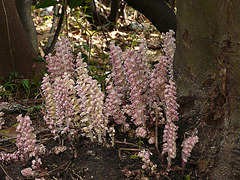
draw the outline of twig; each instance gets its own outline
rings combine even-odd
[[[43,175],[43,176],[47,176],[51,174],[51,173],[60,169],[68,164],[68,162],[50,171]]]
[[[72,170],[73,174],[77,176],[80,180],[83,180],[83,178],[76,173],[75,174],[74,170]]]
[[[7,149],[3,148],[0,147],[0,150],[7,151]]]
[[[60,33],[64,18],[64,16],[66,9],[65,5],[62,5],[62,13],[60,18],[58,24],[56,31],[51,44],[50,47],[45,50],[45,55],[50,54],[48,53],[52,52],[53,48],[54,48],[55,44],[57,41],[59,33]]]
[[[9,180],[13,180],[8,174],[3,167],[1,163],[0,166],[4,173],[5,173]]]
[[[121,156],[121,152],[122,150],[131,151],[141,151],[141,149],[137,149],[125,148],[121,148],[118,150],[119,156],[119,158],[122,159]]]
[[[130,145],[135,147],[139,147],[140,146],[132,143],[131,143],[119,141],[114,141],[115,143],[122,144]]]
[[[0,142],[3,142],[10,141],[16,138],[17,137],[13,137],[9,138],[4,138],[0,139]]]
[[[57,20],[56,22],[57,19],[56,14],[57,14],[59,9],[59,5],[55,5],[54,8],[54,14],[56,15],[53,16],[52,25],[50,32],[51,33],[55,34],[54,33],[54,32],[57,22],[56,24]],[[49,47],[50,46],[53,38],[51,37],[49,37],[47,44],[44,46]]]
[[[65,169],[64,168],[63,172],[67,170],[72,162],[73,161],[69,162]]]

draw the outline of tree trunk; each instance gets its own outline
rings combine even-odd
[[[15,1],[17,9],[17,10],[24,28],[28,36],[29,41],[31,42],[33,47],[36,52],[38,52],[38,47],[37,34],[31,15],[31,10],[32,0],[17,0]]]
[[[120,0],[111,0],[111,10],[110,14],[108,18],[109,21],[114,23],[114,26],[116,24],[118,16],[118,12],[120,4]]]
[[[172,9],[166,4],[165,0],[125,0],[126,4],[127,3],[135,9],[137,10],[146,16],[160,32],[168,32],[170,28],[171,29],[175,31],[176,31],[177,27],[177,24],[176,17]]]
[[[32,60],[37,59],[37,54],[33,48],[31,43],[28,40],[27,36],[20,19],[14,2],[13,0],[0,0],[0,45],[0,77],[5,78],[12,72],[17,72],[25,78],[32,79],[37,74],[37,70],[40,70],[40,65]]]
[[[216,0],[200,1],[192,0],[177,1],[177,17],[178,21],[177,42],[177,49],[174,63],[175,77],[178,87],[178,94],[181,107],[180,114],[181,120],[188,124],[199,129],[200,141],[196,148],[200,153],[199,155],[198,166],[202,172],[208,172],[212,179],[238,179],[240,176],[240,81],[240,28],[239,24],[240,20],[240,0],[221,0],[223,1]]]

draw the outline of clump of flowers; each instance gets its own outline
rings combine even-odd
[[[197,135],[194,135],[190,136],[183,141],[181,146],[183,147],[182,152],[182,168],[184,171],[185,167],[185,163],[187,163],[188,157],[192,156],[191,155],[190,153],[191,153],[193,148],[198,141],[198,137]]]
[[[17,118],[18,123],[19,123],[16,128],[16,132],[18,132],[18,134],[16,140],[16,145],[18,149],[19,150],[12,152],[14,153],[0,153],[0,160],[7,163],[14,161],[20,161],[24,163],[26,163],[29,159],[33,157],[35,158],[32,162],[32,168],[28,168],[24,169],[21,171],[24,176],[31,176],[37,173],[37,171],[35,171],[40,169],[41,161],[40,155],[45,154],[45,147],[43,144],[37,145],[36,142],[36,134],[33,133],[33,127],[31,127],[32,122],[29,117],[29,116],[22,117],[21,113]]]
[[[73,56],[71,52],[71,47],[70,43],[68,39],[62,36],[61,41],[56,42],[56,52],[54,56],[49,54],[46,59],[49,75],[47,73],[43,79],[42,87],[45,100],[44,120],[46,121],[51,132],[55,134],[55,137],[60,137],[58,136],[69,132],[70,134],[74,132],[73,117],[74,113],[72,107],[73,107],[72,100],[72,96],[73,98],[75,93],[74,88],[75,83],[73,79],[74,71],[74,66],[73,62],[74,62]]]
[[[74,62],[71,45],[69,39],[64,37],[61,37],[61,40],[56,43],[55,48],[56,52],[54,56],[51,54],[50,53],[47,57],[46,55],[46,59],[48,70],[49,74],[50,72],[50,77],[53,79],[62,75],[65,73],[72,75],[74,74]]]
[[[165,34],[162,34],[162,38],[164,42],[164,54],[153,67],[148,61],[147,49],[146,44],[142,40],[138,52],[128,49],[124,52],[112,42],[110,46],[110,52],[112,64],[112,73],[107,81],[107,96],[105,104],[105,113],[107,117],[112,117],[117,124],[121,124],[124,128],[127,123],[129,130],[129,124],[133,124],[131,127],[135,129],[136,137],[147,138],[150,144],[156,143],[156,147],[158,148],[158,134],[157,130],[160,125],[164,125],[163,143],[162,156],[167,154],[167,170],[170,170],[171,162],[176,156],[176,143],[178,126],[174,125],[177,120],[178,122],[178,111],[179,105],[176,100],[176,86],[173,77],[173,69],[172,65],[176,46],[174,36],[175,32],[171,30]],[[131,117],[131,121],[127,122],[126,115]]]
[[[156,171],[157,165],[152,163],[150,159],[150,155],[153,154],[147,150],[144,149],[142,150],[138,153],[138,157],[140,157],[144,163],[142,166],[142,170],[143,169],[147,171],[151,173],[149,174],[156,174]]]
[[[36,136],[33,132],[33,127],[31,127],[32,122],[29,117],[30,116],[27,116],[23,118],[20,114],[17,118],[17,120],[19,123],[16,129],[16,132],[20,132],[18,133],[16,141],[17,139],[16,145],[18,148],[18,152],[19,156],[22,161],[25,161],[29,158],[27,157],[31,157],[36,154]]]
[[[44,76],[42,86],[45,102],[44,119],[52,133],[54,133],[56,138],[64,134],[72,135],[76,133],[76,131],[81,131],[81,135],[89,137],[92,141],[97,140],[102,143],[107,129],[107,122],[103,114],[103,103],[104,95],[98,86],[97,81],[92,79],[92,77],[88,75],[87,64],[84,63],[80,53],[75,61],[72,54],[70,43],[66,38],[62,37],[56,46],[56,53],[54,56],[50,54],[47,58],[47,66],[50,73]]]
[[[103,135],[104,137],[107,129],[107,120],[104,116],[103,114],[103,110],[104,106],[103,105],[104,95],[101,91],[96,80],[93,80],[91,76],[88,75],[87,64],[83,62],[82,57],[81,59],[81,54],[79,54],[77,60],[76,68],[77,78],[75,89],[76,91],[78,103],[78,107],[75,106],[76,111],[80,114],[80,126],[82,127],[83,133],[82,135],[86,135],[88,137],[93,141],[97,138],[98,142],[103,142]]]
[[[22,175],[28,177],[34,176],[35,173],[32,168],[28,167],[29,168],[26,168],[22,170],[21,171]]]

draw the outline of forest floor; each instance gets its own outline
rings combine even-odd
[[[88,138],[82,138],[74,142],[54,140],[53,135],[45,128],[47,127],[39,110],[33,109],[29,110],[29,107],[37,107],[42,104],[42,98],[33,96],[32,92],[27,95],[23,87],[12,93],[11,98],[8,94],[2,101],[7,99],[8,103],[8,107],[15,107],[15,109],[7,109],[3,110],[5,123],[0,133],[0,151],[4,151],[10,153],[16,150],[15,141],[17,134],[15,131],[16,117],[20,114],[29,115],[32,121],[35,132],[40,143],[44,144],[48,150],[47,155],[41,157],[42,161],[41,169],[39,173],[40,177],[31,177],[26,179],[32,179],[44,177],[45,179],[64,180],[90,180],[88,179],[104,180],[142,179],[145,180],[152,179],[173,180],[208,179],[205,175],[200,173],[197,167],[197,160],[193,155],[183,171],[181,167],[181,153],[178,149],[177,158],[173,161],[170,173],[166,171],[166,157],[163,161],[154,147],[149,145],[143,141],[143,144],[139,145],[139,140],[116,130],[115,145],[111,147],[110,143],[104,145],[90,142]],[[127,48],[137,47],[141,39],[145,39],[149,49],[148,54],[152,55],[148,61],[155,62],[162,55],[162,42],[160,34],[144,16],[139,14],[137,19],[133,18],[134,11],[130,7],[127,12],[128,14],[128,20],[119,20],[120,22],[114,31],[101,31],[91,36],[79,28],[79,24],[70,18],[68,36],[75,46],[76,54],[80,49],[88,59],[89,64],[93,66],[91,72],[95,77],[99,77],[102,73],[98,71],[104,71],[104,75],[111,69],[111,65],[108,54],[109,50],[108,44],[110,40],[115,40],[121,48]],[[20,170],[31,166],[31,160],[24,164],[20,162],[8,163],[0,163],[0,179],[12,180],[25,179]],[[152,154],[151,159],[152,163],[157,165],[157,174],[152,174],[142,169],[143,161],[135,156],[143,148],[149,149]],[[39,39],[43,39],[48,36],[49,26],[49,18],[41,18],[37,16],[34,20],[39,35]],[[53,153],[55,147],[67,147],[64,151],[57,154]],[[182,138],[178,139],[177,146],[180,147]],[[81,21],[83,26],[86,21]],[[89,56],[91,54],[91,61]]]
[[[25,112],[20,108],[14,110],[6,111],[4,117],[6,124],[0,131],[0,135],[5,138],[1,139],[0,150],[10,153],[16,150],[15,142],[16,132],[15,133],[16,115],[29,113],[28,114],[31,118],[35,132],[40,143],[46,146],[47,151],[46,155],[41,156],[42,164],[38,176],[26,178],[21,174],[21,170],[28,167],[31,167],[31,160],[27,161],[25,164],[19,161],[11,163],[0,163],[0,179],[12,180],[25,179],[36,179],[36,178],[48,180],[88,180],[92,179],[99,180],[113,180],[136,179],[141,179],[146,180],[151,179],[174,180],[207,179],[204,174],[200,174],[193,156],[183,172],[181,165],[180,150],[176,159],[172,162],[171,172],[166,172],[166,161],[162,162],[162,161],[153,145],[151,146],[144,142],[139,147],[139,142],[134,138],[132,138],[120,132],[116,133],[114,146],[107,144],[100,144],[91,142],[88,138],[80,138],[79,141],[71,142],[65,140],[64,143],[54,139],[52,134],[47,130],[42,119],[42,115],[37,112]],[[153,174],[141,168],[143,164],[142,160],[135,156],[142,148],[149,149],[152,154],[151,157],[152,164],[157,164],[157,173]],[[54,148],[62,146],[67,148],[62,152],[58,153],[54,153]],[[32,101],[29,103],[17,102],[20,104],[25,106],[34,105]],[[37,101],[35,105],[39,105],[39,101]],[[129,171],[133,172],[129,175]],[[17,107],[18,103],[14,105]]]

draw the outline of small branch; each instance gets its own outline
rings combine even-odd
[[[141,149],[137,149],[127,148],[120,148],[118,151],[119,158],[122,159],[121,152],[122,150],[131,151],[141,151]]]
[[[0,166],[4,173],[5,173],[9,180],[13,180],[8,174],[3,167],[1,163]]]
[[[50,29],[50,33],[53,33],[54,35],[55,26],[56,28],[57,22],[56,24],[57,19],[56,15],[53,16],[51,31]],[[46,47],[49,47],[51,44],[53,38],[51,36],[48,40],[47,45],[46,43]],[[59,5],[55,5],[54,8],[54,14],[56,14],[57,14],[59,9]]]
[[[73,174],[77,176],[80,180],[85,180],[83,178],[76,173],[75,174],[74,170],[72,170]]]
[[[55,45],[57,41],[58,37],[60,33],[64,18],[64,15],[66,11],[66,8],[63,4],[62,9],[62,13],[60,18],[58,24],[56,31],[51,44],[50,47],[45,50],[45,55],[46,55],[53,51]]]
[[[121,144],[130,145],[135,147],[139,147],[140,146],[132,143],[131,143],[119,141],[115,141],[115,143]]]

